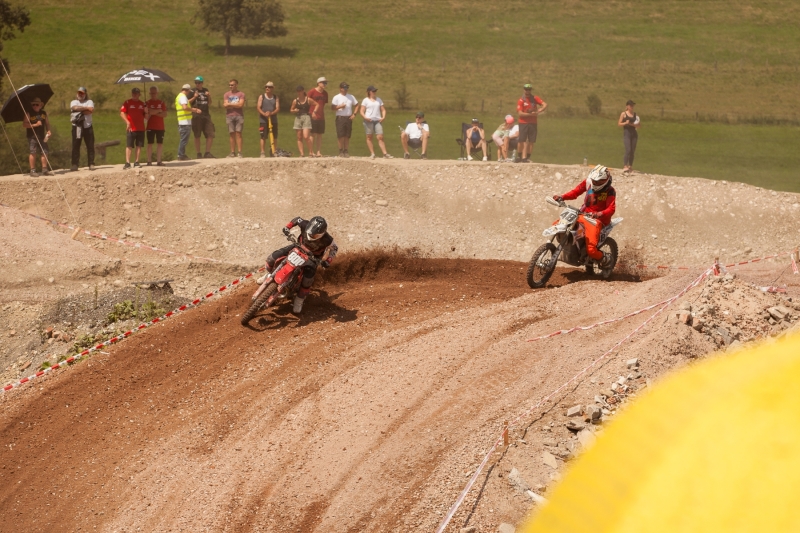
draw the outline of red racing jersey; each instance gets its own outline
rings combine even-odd
[[[603,225],[606,226],[611,223],[611,217],[615,214],[616,193],[611,183],[610,177],[608,185],[598,192],[591,189],[587,189],[587,184],[588,180],[581,181],[574,189],[562,195],[564,200],[573,200],[579,197],[581,194],[586,193],[581,211],[588,213],[594,213]]]

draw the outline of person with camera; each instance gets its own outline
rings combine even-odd
[[[78,88],[77,92],[76,99],[71,101],[70,105],[72,130],[71,134],[72,144],[71,171],[77,171],[79,167],[81,141],[85,143],[86,147],[89,170],[95,170],[95,143],[94,132],[92,122],[92,117],[94,109],[94,104],[92,100],[88,99],[87,89],[83,86]]]

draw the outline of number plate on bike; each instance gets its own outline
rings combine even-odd
[[[287,259],[289,263],[297,267],[301,266],[305,263],[305,259],[293,251],[289,255]]]
[[[566,223],[570,224],[574,222],[577,218],[578,217],[578,213],[577,212],[573,210],[567,209],[568,210],[564,210],[561,214],[561,219],[565,221]]]

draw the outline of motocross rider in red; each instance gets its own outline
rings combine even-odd
[[[296,226],[301,230],[298,242],[307,248],[317,259],[321,259],[328,250],[327,258],[320,263],[325,269],[331,264],[338,250],[333,238],[327,231],[327,223],[323,217],[317,215],[309,220],[298,217],[291,220],[285,227],[283,231],[285,235],[289,236],[289,231]],[[303,267],[303,279],[293,303],[293,312],[298,315],[302,310],[303,304],[312,286],[317,268],[315,264],[310,264]],[[273,252],[266,260],[267,267],[270,273],[274,269],[276,262],[281,258],[286,257],[296,245],[290,244]]]
[[[611,218],[615,212],[616,192],[612,185],[612,177],[608,169],[602,165],[598,165],[591,170],[587,179],[579,183],[575,188],[560,196],[553,197],[556,201],[577,199],[581,194],[586,193],[578,222],[584,229],[586,243],[587,255],[593,259],[600,262],[602,267],[606,265],[610,259],[609,255],[604,253],[597,248],[602,228],[611,223]]]

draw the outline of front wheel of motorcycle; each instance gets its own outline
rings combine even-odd
[[[539,247],[535,252],[529,264],[527,275],[527,283],[532,288],[540,288],[544,286],[551,276],[555,268],[555,261],[553,261],[553,256],[556,251],[556,246],[548,242]]]
[[[618,246],[614,239],[608,237],[601,247],[598,247],[600,251],[610,254],[611,258],[609,266],[601,270],[600,274],[603,280],[608,280],[610,277],[617,262],[618,256]]]
[[[242,316],[241,323],[245,327],[249,322],[268,300],[277,290],[277,284],[271,282],[269,286],[262,292]]]

